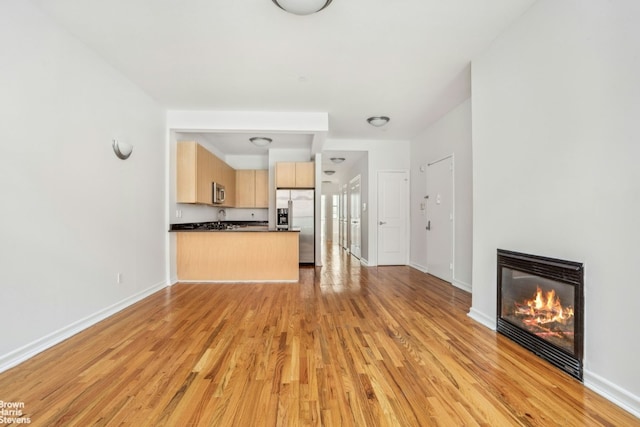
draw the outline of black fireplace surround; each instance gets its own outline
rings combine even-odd
[[[584,299],[584,267],[581,263],[497,249],[497,331],[579,380],[583,381],[583,347],[584,325],[583,317]]]

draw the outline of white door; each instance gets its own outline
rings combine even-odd
[[[361,202],[360,204],[361,196],[361,177],[358,175],[350,181],[349,186],[350,193],[349,202],[349,221],[350,229],[349,236],[350,252],[359,259],[361,256]]]
[[[379,172],[378,177],[378,265],[406,265],[408,256],[408,240],[409,184],[409,176],[407,171],[402,172]]]
[[[343,249],[348,249],[348,226],[347,228],[348,220],[348,202],[347,204],[348,197],[347,184],[343,184],[341,191],[340,212],[340,236],[339,240],[341,245]]]
[[[426,173],[427,185],[426,213],[427,219],[427,272],[433,275],[451,283],[453,278],[453,238],[454,222],[453,199],[453,156],[442,159],[428,164]]]

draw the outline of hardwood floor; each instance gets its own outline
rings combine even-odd
[[[24,403],[23,414],[35,426],[131,425],[136,426],[283,426],[450,426],[471,425],[494,426],[640,426],[640,420],[617,407],[507,339],[469,319],[470,294],[409,267],[365,268],[334,247],[322,269],[301,268],[301,284],[177,284],[148,298],[9,371],[0,374],[0,401]]]

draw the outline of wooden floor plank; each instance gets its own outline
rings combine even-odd
[[[255,425],[328,426],[555,426],[640,426],[640,421],[504,337],[480,325],[467,316],[471,302],[470,294],[407,266],[367,268],[339,248],[331,247],[321,268],[300,268],[300,284],[178,284],[155,294],[0,375],[0,400],[25,403],[24,413],[34,426],[78,425],[185,426]]]

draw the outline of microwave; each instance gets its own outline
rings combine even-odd
[[[224,185],[214,182],[212,184],[212,203],[215,204],[220,204],[225,202],[225,189]]]

